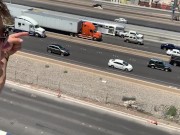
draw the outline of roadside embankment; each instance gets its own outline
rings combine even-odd
[[[166,88],[163,86],[159,86],[159,88],[157,84],[148,84],[148,82],[138,80],[117,75],[113,75],[119,77],[114,77],[108,73],[107,73],[93,69],[89,69],[84,67],[63,62],[41,57],[28,54],[20,52],[21,53],[16,54],[9,59],[8,67],[7,72],[7,79],[9,80],[18,82],[26,84],[35,85],[39,87],[47,88],[50,90],[60,90],[63,94],[84,99],[84,98],[94,100],[103,103],[107,103],[119,105],[127,105],[127,101],[133,101],[132,105],[134,108],[144,112],[147,112],[159,117],[164,117],[169,107],[173,105],[178,110],[180,107],[180,90],[171,88]]]

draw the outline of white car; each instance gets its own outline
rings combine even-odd
[[[166,54],[172,56],[172,55],[175,56],[180,56],[180,50],[176,49],[172,49],[171,51],[170,49],[166,51]]]
[[[132,65],[131,65],[123,60],[117,59],[110,59],[108,63],[108,66],[114,68],[121,69],[122,70],[129,71],[129,72],[133,70],[133,69]]]
[[[127,20],[124,18],[118,18],[113,21],[117,22],[122,23],[127,23]]]

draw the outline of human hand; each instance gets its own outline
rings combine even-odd
[[[7,53],[9,56],[13,54],[17,51],[21,49],[21,45],[23,41],[21,38],[21,37],[30,35],[27,33],[29,32],[19,32],[21,33],[17,33],[9,35],[7,42],[5,44],[2,49],[3,53]]]

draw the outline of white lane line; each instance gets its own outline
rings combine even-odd
[[[62,94],[60,100],[61,98],[68,101],[69,101],[73,103],[77,103],[81,105],[88,106],[86,107],[91,107],[97,110],[99,110],[107,112],[111,114],[115,114],[116,116],[120,116],[122,117],[123,115],[123,118],[127,118],[132,120],[136,120],[136,122],[143,122],[140,124],[142,124],[146,126],[154,126],[152,127],[156,126],[149,123],[149,121],[151,120],[147,119],[137,116],[123,112],[118,111],[110,108],[108,108],[98,105],[87,102],[73,98]],[[34,92],[33,93],[46,95],[51,97],[57,97],[57,94],[59,94],[55,92],[51,92],[44,89],[36,89],[28,85],[24,85],[10,81],[7,80],[6,83],[7,84],[10,86],[13,86],[11,85],[18,87],[23,88],[23,91],[25,91],[29,93],[30,93]],[[180,128],[178,127],[176,127],[162,123],[159,123],[158,121],[158,126],[155,127],[159,127],[162,131],[162,128],[168,130],[168,129],[171,130],[175,131],[179,133],[180,132]]]

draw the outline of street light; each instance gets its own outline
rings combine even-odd
[[[171,1],[173,2],[172,7],[172,21],[174,19],[175,11],[176,6],[177,8],[177,0],[173,0],[175,1]]]

